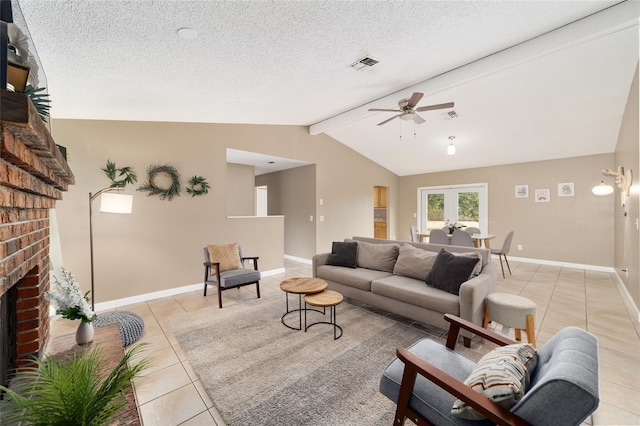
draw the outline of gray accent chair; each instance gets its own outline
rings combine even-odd
[[[239,257],[242,265],[242,269],[231,270],[220,272],[219,268],[220,262],[210,262],[209,251],[207,247],[203,248],[205,260],[204,264],[205,268],[204,275],[204,296],[207,296],[207,285],[213,285],[217,286],[219,308],[222,308],[222,291],[247,285],[256,284],[257,298],[260,298],[259,280],[261,279],[261,275],[258,269],[258,257],[243,257],[241,247],[238,246]],[[253,269],[245,268],[245,261],[252,261],[253,265]],[[211,273],[211,266],[215,267],[215,273]]]
[[[468,232],[461,230],[455,230],[452,235],[450,245],[457,246],[472,247],[476,247],[473,240]]]
[[[450,245],[450,240],[448,235],[445,231],[437,229],[435,229],[430,231],[429,236],[429,243],[434,244],[439,244]]]
[[[579,425],[597,409],[599,402],[599,368],[597,340],[592,334],[575,327],[568,327],[561,330],[539,349],[537,366],[531,374],[530,383],[525,395],[509,411],[462,383],[476,366],[474,362],[455,352],[455,343],[462,328],[501,346],[516,342],[454,316],[445,314],[445,320],[450,323],[446,346],[427,338],[419,340],[410,347],[397,349],[397,357],[384,370],[380,383],[380,392],[397,404],[394,425],[403,425],[405,417],[420,425]],[[458,397],[490,420],[472,421],[453,416],[451,410]]]
[[[507,255],[510,251],[512,240],[515,231],[510,231],[505,239],[501,248],[499,249],[491,249],[491,253],[499,256],[503,277],[505,278],[504,268],[502,260],[503,256],[507,266],[511,276],[511,272],[510,267],[507,259]]]
[[[411,242],[415,242],[419,244],[420,240],[418,229],[415,225],[411,226],[410,228]]]

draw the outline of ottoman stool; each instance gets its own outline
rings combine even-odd
[[[535,338],[534,320],[536,312],[536,304],[532,301],[524,297],[505,293],[492,293],[487,297],[486,302],[484,320],[484,328],[487,328],[490,321],[494,321],[505,326],[514,328],[516,340],[521,340],[521,330],[526,330],[528,342],[536,347]]]
[[[142,318],[135,313],[130,311],[112,311],[97,315],[93,323],[95,327],[100,327],[115,323],[119,324],[122,341],[125,347],[139,340],[144,331],[144,322]]]

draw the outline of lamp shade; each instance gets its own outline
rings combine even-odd
[[[113,193],[102,193],[101,196],[100,212],[111,213],[121,213],[128,214],[132,213],[133,197],[132,195],[121,194]]]
[[[610,194],[614,192],[613,186],[605,184],[602,180],[599,185],[597,185],[592,188],[592,192],[594,195],[601,196],[605,196]]]
[[[447,148],[447,154],[451,156],[451,155],[455,155],[456,151],[456,149],[452,142]]]

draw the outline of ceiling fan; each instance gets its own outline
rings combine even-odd
[[[420,101],[424,94],[415,91],[409,99],[401,99],[398,103],[399,109],[370,109],[367,111],[388,112],[398,112],[400,113],[377,124],[382,125],[398,117],[403,120],[407,121],[412,120],[417,124],[421,124],[426,121],[416,113],[419,112],[434,110],[452,108],[454,107],[454,102],[419,107],[415,108],[418,102]]]

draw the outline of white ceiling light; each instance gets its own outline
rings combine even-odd
[[[453,146],[453,141],[455,138],[455,136],[449,136],[450,144],[447,148],[447,154],[451,156],[456,154],[456,149],[454,145]]]
[[[195,39],[198,35],[196,30],[190,28],[184,27],[177,30],[177,32],[178,36],[183,39]]]

